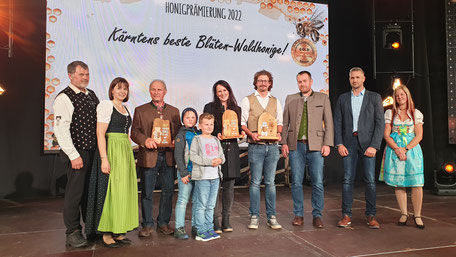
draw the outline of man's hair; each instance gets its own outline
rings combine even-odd
[[[152,81],[149,85],[149,91],[150,89],[152,84],[156,82],[159,82],[163,84],[165,90],[167,91],[167,87],[165,81],[164,81],[160,79],[156,79]]]
[[[363,76],[364,74],[364,72],[362,68],[358,67],[354,67],[350,69],[349,73],[349,77],[350,77],[352,72],[357,71],[362,72]]]
[[[67,68],[67,72],[70,74],[74,74],[76,70],[77,66],[81,66],[83,69],[88,70],[88,65],[85,63],[81,61],[74,61],[69,64],[68,64]]]
[[[201,124],[204,118],[205,119],[209,120],[214,119],[214,116],[212,114],[208,113],[204,113],[200,115],[199,118],[199,123]]]
[[[269,71],[263,70],[256,72],[254,76],[254,82],[253,80],[254,89],[257,90],[257,88],[256,84],[259,76],[264,75],[268,76],[269,82],[270,80],[270,86],[269,84],[268,91],[270,91],[272,89],[273,85],[273,78],[272,74]]]
[[[311,80],[312,78],[311,73],[308,71],[300,71],[297,75],[296,77],[301,75],[306,74],[308,75]]]

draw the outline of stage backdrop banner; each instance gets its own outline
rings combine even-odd
[[[243,97],[253,93],[253,74],[264,68],[272,73],[274,81],[271,93],[278,98],[283,105],[287,94],[298,92],[296,74],[304,69],[313,73],[313,90],[328,93],[329,84],[329,51],[328,5],[318,3],[283,0],[168,0],[80,0],[76,1],[60,0],[47,0],[47,17],[45,82],[44,151],[60,149],[53,134],[53,102],[58,93],[70,84],[66,68],[71,61],[80,60],[88,64],[90,73],[89,88],[95,91],[100,100],[108,99],[108,88],[114,77],[124,77],[130,82],[130,99],[127,105],[133,113],[135,107],[150,101],[149,84],[154,78],[166,81],[168,91],[164,101],[181,109],[191,106],[201,113],[204,105],[212,100],[211,86],[220,79],[226,80],[231,86],[239,105]]]

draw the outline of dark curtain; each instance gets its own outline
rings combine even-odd
[[[445,0],[428,1],[424,0],[414,0],[414,6],[415,66],[416,76],[408,81],[408,86],[415,102],[416,107],[424,113],[424,136],[421,145],[424,156],[426,187],[431,188],[433,184],[433,170],[439,168],[445,161],[456,161],[456,146],[448,144],[448,110],[446,68],[446,59]],[[379,76],[374,81],[373,74],[372,1],[360,0],[341,1],[333,0],[330,3],[330,89],[330,96],[333,106],[340,94],[349,90],[348,72],[351,67],[358,66],[364,68],[366,75],[366,89],[380,93],[384,98],[391,93],[390,84],[391,80],[389,76]],[[396,0],[395,2],[410,1],[408,0]]]

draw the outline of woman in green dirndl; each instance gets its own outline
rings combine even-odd
[[[103,245],[109,247],[118,247],[123,244],[131,244],[130,240],[124,236],[128,232],[138,227],[138,202],[137,177],[133,153],[128,134],[132,121],[129,111],[123,103],[129,100],[129,83],[123,78],[114,78],[109,88],[109,97],[111,101],[106,100],[101,102],[97,107],[97,137],[99,154],[94,162],[89,184],[88,228],[86,228],[86,234],[95,232],[103,235]]]

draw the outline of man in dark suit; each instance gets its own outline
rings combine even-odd
[[[142,188],[141,195],[142,219],[143,217],[142,229],[139,233],[139,237],[150,237],[154,221],[152,216],[153,202],[153,193],[158,174],[161,182],[161,193],[159,210],[159,214],[157,220],[157,230],[165,234],[172,234],[175,230],[168,225],[172,212],[172,202],[174,186],[174,169],[175,163],[172,149],[158,147],[152,136],[152,131],[154,119],[159,118],[170,121],[171,137],[173,141],[181,125],[180,117],[178,109],[164,102],[164,97],[167,93],[165,81],[159,80],[155,80],[150,83],[149,89],[152,100],[150,103],[143,104],[135,109],[131,132],[131,137],[133,141],[139,145],[138,160],[137,165],[140,173]]]
[[[298,73],[296,78],[300,92],[287,96],[285,103],[283,118],[282,142],[282,152],[284,157],[290,156],[291,173],[292,181],[291,187],[293,202],[293,210],[295,217],[292,224],[296,226],[303,226],[303,189],[302,187],[306,163],[308,164],[312,187],[313,226],[317,228],[323,228],[324,226],[321,218],[324,205],[323,171],[324,157],[329,155],[330,151],[330,146],[334,146],[334,135],[333,120],[329,98],[326,94],[313,91],[311,87],[313,82],[310,72],[306,71],[302,71]]]
[[[356,169],[358,157],[362,158],[364,168],[366,187],[365,191],[367,224],[369,228],[379,229],[380,225],[375,218],[376,212],[375,154],[380,148],[385,127],[382,102],[380,95],[377,93],[369,91],[364,88],[365,77],[362,69],[358,67],[353,67],[349,73],[349,79],[352,90],[341,95],[337,102],[334,114],[335,138],[335,143],[339,153],[343,157],[344,167],[342,214],[342,218],[338,223],[338,227],[347,227],[351,225],[352,208],[353,198],[353,184],[356,173]]]

